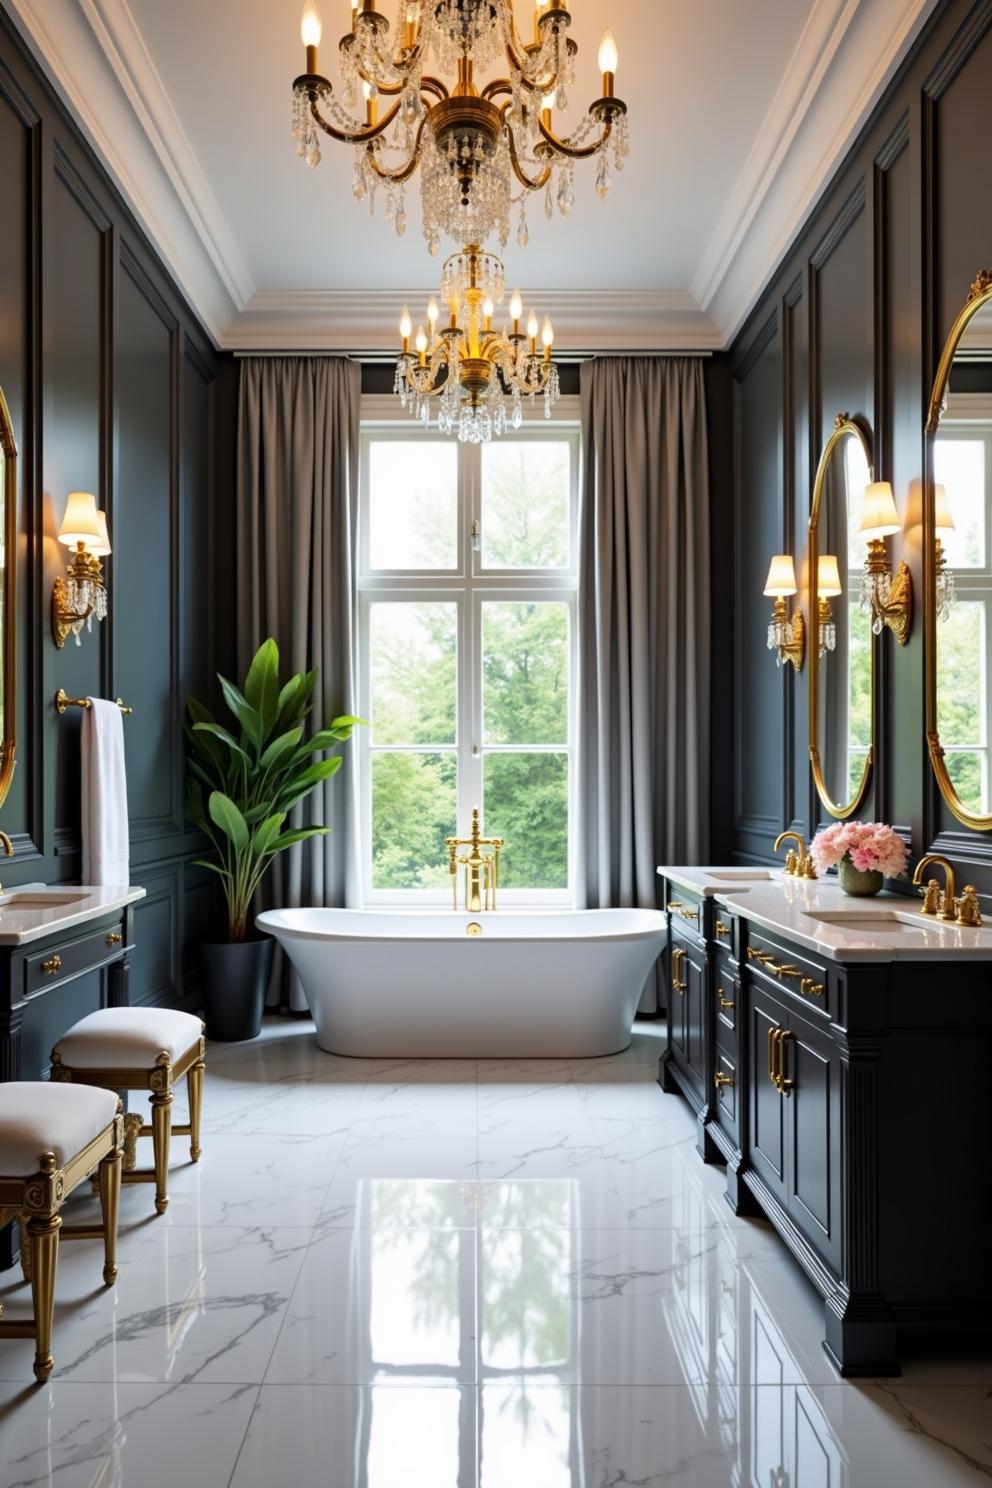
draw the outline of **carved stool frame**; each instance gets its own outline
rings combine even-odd
[[[26,1279],[31,1280],[33,1317],[22,1321],[0,1320],[0,1337],[35,1338],[34,1373],[39,1384],[47,1380],[55,1364],[51,1349],[54,1314],[54,1301],[59,1239],[104,1239],[104,1284],[113,1285],[117,1275],[116,1253],[123,1150],[123,1119],[119,1102],[117,1115],[86,1147],[59,1170],[54,1152],[40,1153],[38,1173],[25,1177],[0,1177],[0,1224],[18,1218],[21,1228]],[[94,1171],[97,1167],[103,1222],[99,1225],[64,1225],[59,1212],[66,1197]]]
[[[53,1080],[91,1085],[118,1091],[137,1089],[151,1091],[151,1125],[146,1125],[137,1113],[124,1114],[124,1154],[122,1180],[124,1184],[155,1182],[155,1208],[158,1214],[164,1214],[169,1205],[168,1182],[170,1139],[172,1134],[190,1136],[190,1160],[197,1162],[201,1154],[200,1134],[204,1072],[205,1040],[202,1035],[173,1063],[167,1050],[160,1051],[152,1068],[79,1068],[64,1064],[58,1052],[53,1050],[51,1074]],[[173,1085],[186,1077],[190,1120],[185,1124],[172,1125]],[[136,1165],[137,1139],[149,1135],[153,1138],[154,1167],[140,1170]]]

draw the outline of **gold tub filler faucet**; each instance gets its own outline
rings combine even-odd
[[[444,840],[449,852],[449,871],[451,876],[454,911],[458,911],[458,866],[465,866],[465,909],[469,914],[496,910],[496,895],[499,884],[500,853],[505,844],[504,839],[481,837],[479,808],[473,808],[471,834],[468,838],[450,837]],[[459,848],[469,848],[468,853],[460,854]]]

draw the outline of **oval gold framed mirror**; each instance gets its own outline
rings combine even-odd
[[[861,421],[839,413],[817,467],[810,515],[808,548],[810,612],[809,639],[809,750],[812,773],[820,800],[833,817],[846,820],[858,810],[868,789],[874,757],[875,649],[871,613],[859,602],[865,540],[860,534],[865,489],[872,480],[871,435]]]
[[[17,521],[17,452],[12,423],[4,394],[0,387],[0,545],[0,669],[0,806],[4,802],[9,791],[15,765],[16,746],[16,621]]]
[[[952,815],[964,825],[978,831],[992,831],[992,784],[989,759],[992,706],[992,269],[979,272],[948,336],[940,358],[931,395],[926,428],[926,471],[923,522],[925,590],[926,720],[928,753],[939,789]]]

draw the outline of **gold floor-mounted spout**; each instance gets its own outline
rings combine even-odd
[[[444,840],[449,852],[449,872],[451,876],[454,912],[458,909],[457,875],[459,865],[466,868],[465,910],[472,914],[496,910],[496,895],[499,884],[500,853],[505,844],[503,838],[486,838],[481,836],[480,814],[478,808],[473,808],[471,834],[468,838],[449,837]],[[459,855],[459,847],[470,848],[468,854]]]
[[[780,833],[774,844],[774,851],[779,851],[783,842],[793,839],[798,845],[798,852],[790,848],[785,861],[785,873],[789,876],[799,877],[814,881],[817,877],[812,858],[808,851],[804,837],[798,831],[788,830]]]

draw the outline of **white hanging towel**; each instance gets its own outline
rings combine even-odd
[[[81,737],[81,775],[82,883],[90,885],[127,885],[129,881],[129,835],[122,712],[116,704],[102,699],[88,698],[89,706],[83,714]]]

